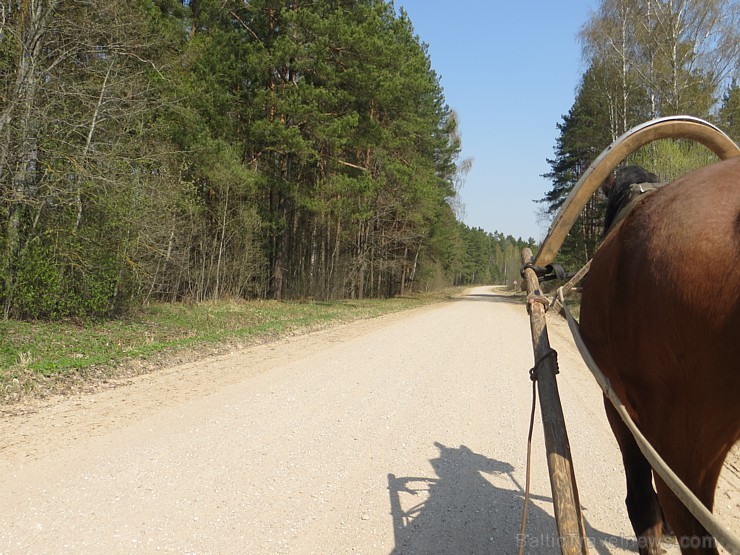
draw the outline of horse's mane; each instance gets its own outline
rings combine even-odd
[[[604,184],[602,189],[608,199],[605,215],[604,228],[605,235],[614,222],[618,215],[621,209],[625,207],[633,198],[632,191],[632,185],[644,183],[660,183],[660,178],[656,175],[639,166],[633,165],[618,169],[615,175],[609,178]]]

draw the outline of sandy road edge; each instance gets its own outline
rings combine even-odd
[[[212,394],[227,386],[252,378],[277,366],[301,359],[332,344],[361,336],[400,320],[439,308],[451,301],[441,301],[422,306],[346,323],[329,324],[320,328],[296,331],[274,338],[262,338],[260,343],[243,344],[229,343],[174,355],[172,363],[149,363],[134,360],[130,363],[140,367],[130,375],[87,384],[72,393],[51,395],[45,398],[32,398],[0,408],[0,469],[40,458],[81,440],[107,434],[164,409]]]

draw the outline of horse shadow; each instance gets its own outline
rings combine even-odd
[[[561,554],[555,520],[540,505],[553,503],[549,497],[531,495],[526,536],[520,535],[524,490],[513,475],[514,467],[508,463],[496,460],[474,452],[465,446],[454,449],[435,442],[440,457],[430,460],[437,477],[398,477],[393,474],[387,476],[395,543],[391,555],[433,554],[516,554],[519,550],[519,542],[523,540],[525,553]],[[637,550],[634,540],[612,535],[593,529],[586,521],[589,550],[602,555],[613,553],[613,546]],[[512,484],[505,487],[493,483]]]

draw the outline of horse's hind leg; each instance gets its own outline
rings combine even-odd
[[[621,450],[627,483],[627,491],[626,504],[630,520],[638,542],[639,551],[640,555],[661,555],[663,551],[660,546],[663,535],[663,515],[657,495],[652,486],[652,469],[637,445],[633,437],[608,399],[604,398],[604,402],[608,419]]]
[[[667,517],[673,526],[680,546],[684,554],[714,555],[718,553],[714,539],[675,496],[656,474],[656,484],[660,498]],[[692,463],[691,467],[703,469],[703,472],[689,472],[682,468],[678,469],[684,477],[685,484],[695,493],[697,497],[708,509],[712,510],[716,486],[726,455],[732,445],[714,445],[707,443],[699,452],[707,459]],[[690,459],[686,454],[672,453],[671,461],[686,461]],[[690,437],[686,444],[697,444]]]

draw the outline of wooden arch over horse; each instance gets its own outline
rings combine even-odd
[[[688,116],[671,116],[647,122],[630,130],[619,138],[598,156],[580,178],[553,221],[549,232],[535,258],[534,263],[539,266],[546,266],[553,261],[565,238],[588,201],[615,168],[630,155],[646,144],[662,139],[689,139],[703,144],[723,160],[740,155],[740,150],[731,139],[716,127],[700,119]]]

